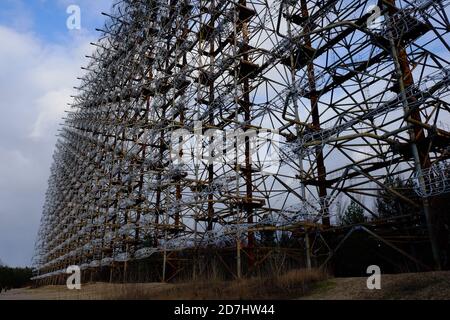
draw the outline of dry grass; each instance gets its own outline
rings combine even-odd
[[[211,300],[252,299],[282,299],[297,298],[308,293],[314,286],[318,282],[327,278],[326,274],[318,270],[292,270],[280,276],[260,277],[230,281],[209,280],[207,281],[198,281],[167,286],[157,291],[153,290],[148,290],[144,287],[134,286],[129,285],[121,287],[119,291],[104,297],[107,299],[117,299],[121,300],[134,299],[179,299],[188,300],[207,299]]]
[[[93,283],[83,284],[81,290],[68,290],[66,286],[48,286],[36,288],[28,288],[16,289],[0,294],[0,300],[28,300],[32,299],[47,300],[77,300],[144,299],[218,299],[222,300],[231,299],[288,299],[292,298],[311,299],[439,299],[450,300],[450,271],[400,274],[383,274],[381,280],[381,290],[368,290],[366,284],[367,277],[335,278],[330,278],[318,271],[295,270],[279,276],[260,278],[255,278],[238,281],[225,281],[215,280],[177,284],[171,283],[149,283],[127,284]]]

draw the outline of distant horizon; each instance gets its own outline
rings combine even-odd
[[[0,260],[0,267],[15,268],[20,268],[24,269],[27,268],[32,268],[31,263],[29,264],[31,265],[17,265],[13,266],[9,265],[3,261]]]

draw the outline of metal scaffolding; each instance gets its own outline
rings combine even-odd
[[[236,275],[240,277],[245,253],[246,269],[257,268],[256,249],[261,241],[261,231],[270,230],[277,238],[284,232],[299,233],[305,242],[307,266],[311,266],[310,230],[329,230],[335,227],[339,198],[357,201],[375,221],[379,215],[372,205],[380,190],[396,193],[385,181],[393,176],[411,180],[421,200],[403,199],[422,209],[428,220],[437,214],[430,204],[435,196],[450,191],[449,158],[450,133],[445,123],[450,121],[448,90],[450,79],[449,21],[447,15],[448,0],[385,0],[376,2],[378,11],[366,0],[192,0],[121,0],[114,3],[91,56],[76,96],[59,135],[37,242],[35,260],[36,280],[64,274],[68,265],[79,265],[84,270],[119,267],[126,273],[128,263],[158,254],[162,255],[162,278],[167,280],[166,265],[170,255],[185,250],[231,247],[236,249]],[[431,226],[429,234],[437,262],[439,257]]]

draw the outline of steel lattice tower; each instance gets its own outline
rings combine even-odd
[[[334,229],[340,205],[345,199],[357,202],[374,221],[381,220],[373,204],[381,189],[423,211],[437,267],[441,260],[434,222],[438,214],[432,200],[450,191],[448,87],[450,83],[450,24],[447,17],[448,0],[385,0],[372,3],[366,0],[208,0],[124,0],[115,2],[92,55],[58,139],[36,249],[36,279],[51,279],[63,273],[68,265],[80,265],[83,270],[118,269],[125,274],[130,263],[161,256],[163,280],[170,277],[167,270],[177,268],[176,258],[186,252],[203,252],[217,248],[232,248],[237,262],[232,271],[239,277],[242,271],[258,267],[261,258],[258,253],[262,232],[272,232],[276,238],[287,232],[303,240],[302,262],[309,267],[322,233]],[[198,161],[192,142],[202,134],[207,159],[222,149],[222,137],[216,132],[235,132],[244,132],[243,137],[233,138],[231,146],[241,150],[242,157],[234,161]],[[252,155],[252,132],[277,134],[277,144],[269,143],[265,154]],[[410,197],[400,193],[387,182],[396,177],[414,185],[415,193]],[[279,155],[279,162],[269,174],[263,171],[268,155]],[[193,134],[189,141],[172,139],[181,129]],[[176,161],[174,155],[187,158],[184,162]]]

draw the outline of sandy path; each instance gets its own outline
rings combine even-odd
[[[381,290],[369,290],[366,285],[367,277],[335,278],[323,282],[314,292],[300,299],[332,300],[379,299],[439,299],[450,300],[450,271],[445,271],[441,272],[409,273],[392,275],[388,274],[381,276]]]

